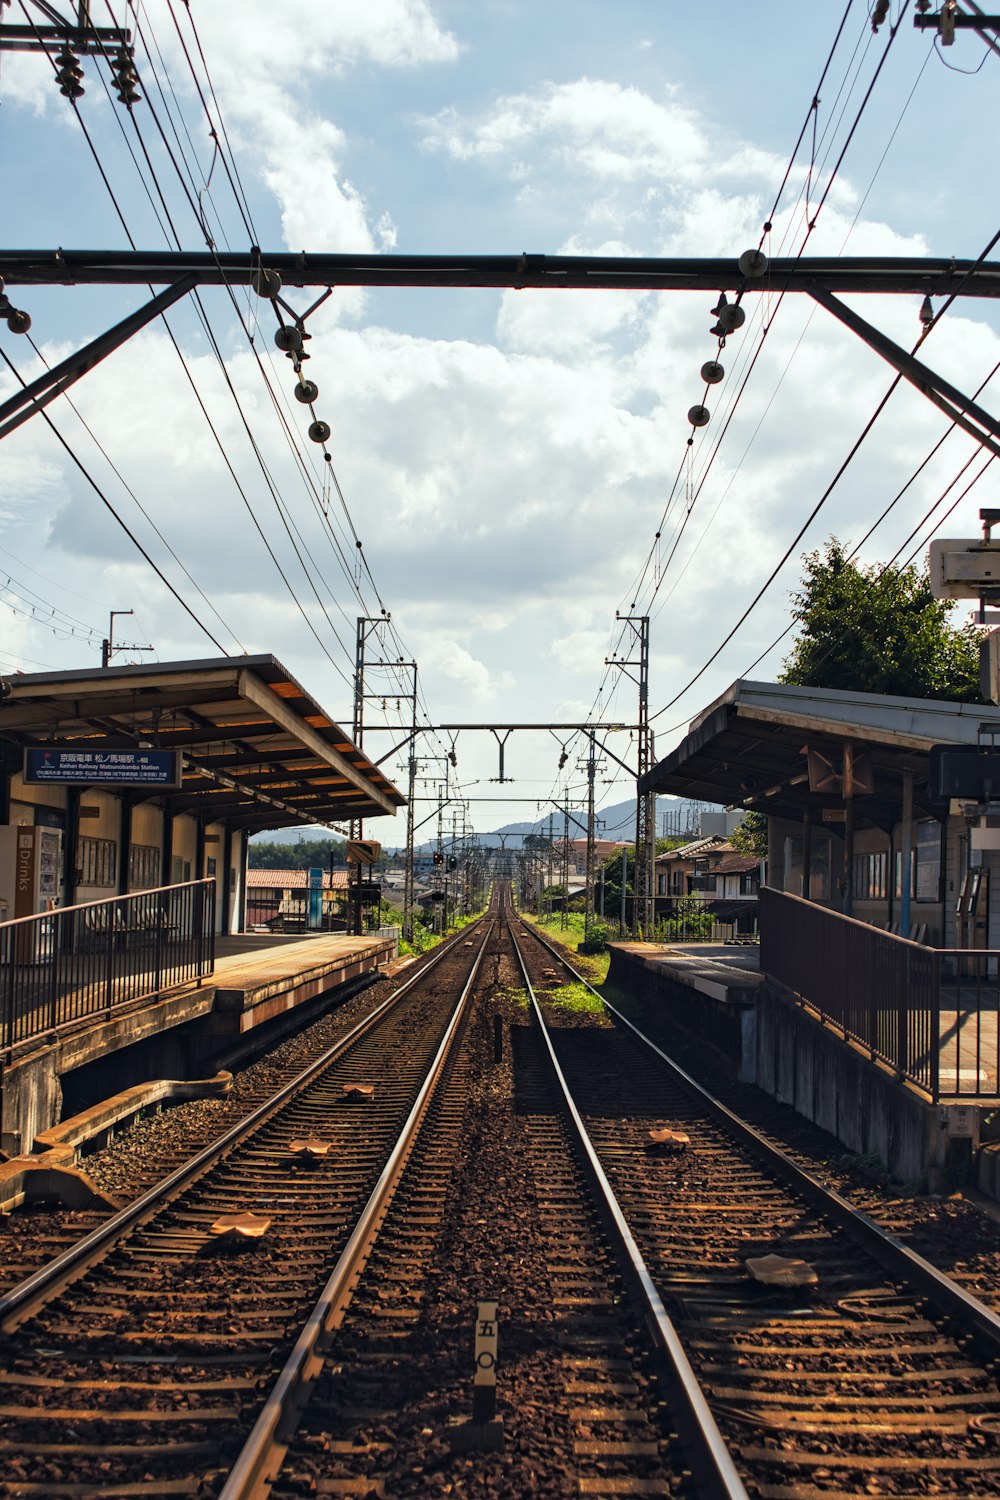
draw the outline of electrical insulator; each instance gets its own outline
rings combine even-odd
[[[302,348],[302,335],[300,330],[293,325],[281,325],[274,334],[274,344],[282,353],[299,353]]]
[[[112,80],[120,102],[129,106],[140,101],[141,97],[137,90],[138,78],[131,51],[126,47],[122,47],[115,56]]]
[[[688,412],[688,421],[695,427],[703,427],[707,425],[710,419],[710,413],[707,407],[700,405],[693,405]]]
[[[956,5],[955,0],[946,0],[939,14],[939,32],[942,45],[949,46],[954,44],[955,36],[955,23]]]
[[[318,386],[310,380],[300,380],[296,385],[294,391],[295,397],[300,403],[311,405],[318,397]]]
[[[67,48],[56,55],[55,60],[57,67],[55,77],[60,87],[60,92],[66,97],[74,101],[86,92],[80,82],[83,72],[74,53]]]
[[[767,256],[760,249],[749,249],[740,255],[738,263],[741,273],[748,278],[758,278],[764,275],[768,264]]]
[[[312,441],[318,444],[324,443],[328,441],[331,435],[331,428],[327,422],[320,420],[316,420],[309,425],[308,434]]]
[[[6,315],[6,320],[8,328],[12,333],[27,334],[31,327],[31,317],[26,311],[10,308]]]
[[[278,296],[282,288],[282,281],[279,273],[275,270],[258,267],[251,273],[251,287],[258,296],[267,299],[272,300]]]
[[[725,372],[721,363],[715,360],[706,362],[702,365],[700,373],[703,380],[708,384],[717,384],[723,380]]]
[[[564,768],[568,760],[568,754],[564,749],[561,753],[558,764],[558,769],[560,770]]]
[[[741,306],[737,304],[729,304],[723,295],[718,306],[712,310],[718,321],[711,331],[714,336],[724,337],[740,328],[744,324],[746,315]]]
[[[457,753],[453,748],[449,753],[449,760],[453,768],[457,768]]]
[[[934,321],[935,315],[930,297],[927,295],[923,300],[919,314],[919,319],[925,328],[930,326]]]

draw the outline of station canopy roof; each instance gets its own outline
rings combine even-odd
[[[182,789],[168,793],[136,788],[134,793],[154,801],[169,799],[174,813],[192,812],[205,821],[223,820],[251,831],[392,815],[406,799],[274,657],[262,655],[115,668],[12,675],[4,679],[5,694],[0,701],[0,742],[6,742],[8,767],[20,768],[16,748],[41,745],[88,750],[134,748],[139,744],[182,752]]]
[[[981,725],[1000,733],[1000,710],[997,706],[891,696],[740,680],[692,721],[684,741],[640,780],[639,793],[657,792],[753,810],[780,817],[801,819],[806,807],[822,816],[822,808],[844,808],[842,791],[810,790],[809,750],[826,759],[832,769],[843,766],[844,745],[852,745],[872,788],[855,794],[858,817],[885,829],[899,819],[902,802],[902,772],[909,769],[914,774],[914,805],[917,815],[936,813],[927,800],[928,756],[934,744],[977,745]]]

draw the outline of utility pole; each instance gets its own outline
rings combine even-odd
[[[648,708],[649,686],[649,616],[633,616],[616,616],[632,632],[628,658],[612,657],[608,664],[616,665],[637,684],[639,697],[637,736],[635,867],[632,931],[637,938],[643,930],[649,935],[652,930],[653,900],[653,863],[655,848],[655,794],[638,795],[639,782],[650,768],[652,763]]]
[[[363,743],[365,701],[374,698],[390,698],[411,703],[411,729],[409,734],[407,821],[404,885],[404,912],[403,937],[412,942],[414,918],[414,805],[417,764],[415,753],[418,697],[416,661],[385,660],[385,645],[379,632],[391,619],[389,612],[384,612],[378,617],[357,617],[352,736],[354,744],[360,749]],[[367,671],[382,671],[397,674],[412,673],[412,684],[409,692],[401,691],[398,681],[395,689],[372,691],[366,690],[366,675]],[[374,660],[367,659],[368,642],[372,636],[376,637],[380,655]],[[361,838],[363,830],[362,819],[350,823],[350,836]]]
[[[114,654],[124,651],[131,651],[152,652],[155,648],[150,644],[122,643],[115,644],[113,639],[114,627],[114,622],[117,617],[134,616],[134,609],[111,611],[109,615],[109,627],[108,636],[102,640],[102,657],[101,664],[102,670],[106,670],[110,665],[111,659]]]
[[[413,675],[411,737],[409,747],[406,849],[404,887],[404,939],[410,943],[413,939],[415,894],[414,846],[415,791],[417,770],[417,762],[415,750],[417,727],[417,663],[411,663]]]
[[[560,927],[564,931],[568,926],[568,913],[570,848],[569,827],[570,820],[568,798],[564,808],[563,856],[562,861],[562,880],[563,892]]]
[[[589,750],[587,760],[587,782],[588,790],[587,813],[587,830],[584,940],[589,940],[594,918],[594,875],[595,853],[595,781],[596,771],[595,738],[592,731],[589,736]]]

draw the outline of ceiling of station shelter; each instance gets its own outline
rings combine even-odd
[[[990,706],[885,698],[877,701],[877,723],[870,707],[858,708],[859,696],[840,691],[739,682],[695,720],[687,737],[643,779],[642,790],[743,807],[770,815],[800,820],[807,807],[819,821],[825,812],[844,809],[843,791],[810,789],[809,752],[827,759],[832,769],[843,768],[844,746],[853,750],[860,784],[853,798],[857,819],[888,830],[901,816],[904,771],[912,771],[915,815],[939,815],[941,809],[928,800],[929,749],[936,743],[963,745],[975,743],[981,721],[1000,721]]]
[[[182,753],[183,781],[180,791],[142,795],[152,801],[169,796],[174,812],[192,811],[206,821],[223,820],[252,831],[310,823],[328,823],[395,813],[406,799],[274,657],[267,655],[61,673],[22,674],[7,680],[11,691],[0,703],[0,738],[13,748],[56,744],[91,749],[133,748],[140,743]]]

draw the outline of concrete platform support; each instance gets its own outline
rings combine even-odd
[[[31,1143],[61,1121],[64,1108],[72,1114],[135,1085],[164,1077],[182,1080],[198,1077],[223,1054],[236,1058],[248,1053],[297,1022],[296,1012],[309,1019],[338,990],[389,963],[395,955],[395,940],[334,935],[297,942],[262,944],[250,938],[218,963],[213,981],[189,985],[70,1032],[38,1040],[4,1067],[0,1089],[0,1151],[13,1158],[31,1149]]]
[[[711,1047],[717,1058],[740,1082],[756,1081],[756,1015],[754,998],[761,977],[704,960],[690,959],[635,944],[612,945],[608,983],[656,1006],[665,1006],[670,1020]]]
[[[974,1153],[978,1144],[978,1109],[934,1106],[923,1095],[807,1013],[769,981],[701,959],[632,945],[614,946],[608,981],[641,999],[650,1010],[711,1048],[717,1060],[742,1082],[753,1083],[833,1135],[850,1154],[877,1158],[897,1181],[925,1185],[931,1192],[970,1184],[975,1173]],[[992,1170],[1000,1198],[1000,1168]]]
[[[765,983],[757,993],[757,1085],[833,1135],[852,1154],[872,1157],[883,1163],[898,1182],[923,1184],[933,1192],[971,1180],[973,1136],[954,1136],[950,1130],[950,1111],[933,1105],[912,1086],[896,1079],[888,1069],[870,1060],[858,1047],[842,1039]]]

